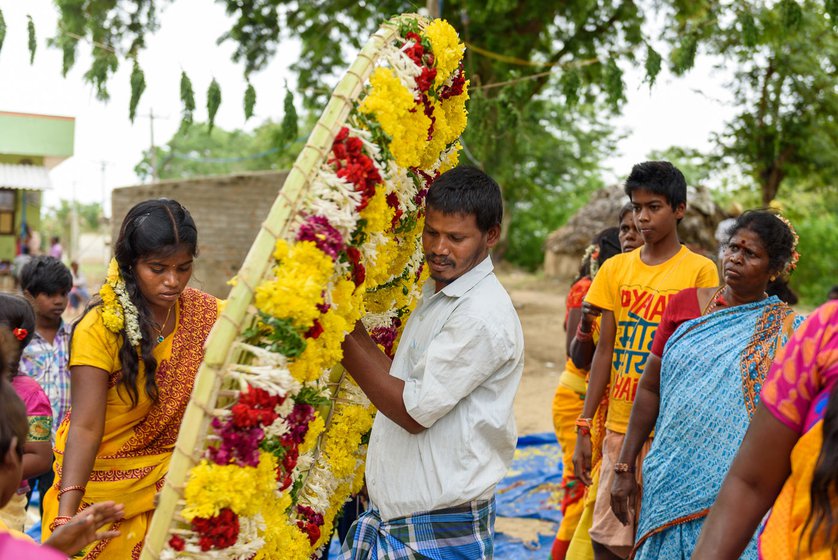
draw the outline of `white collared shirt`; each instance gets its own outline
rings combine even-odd
[[[389,373],[405,381],[403,400],[410,416],[427,429],[418,434],[411,434],[382,414],[376,415],[370,439],[366,469],[367,484],[371,500],[385,521],[419,512],[453,507],[475,500],[489,498],[511,464],[517,439],[513,408],[513,402],[523,370],[523,332],[511,299],[494,274],[491,258],[487,258],[437,293],[432,278],[425,284],[420,302],[408,321]]]

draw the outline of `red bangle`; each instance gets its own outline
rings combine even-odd
[[[54,531],[56,528],[64,525],[71,521],[72,517],[68,516],[56,516],[50,525],[49,524],[50,531]]]
[[[68,492],[75,491],[81,491],[83,494],[86,490],[86,487],[82,485],[71,485],[73,486],[68,486],[61,489],[57,492],[57,496],[59,502],[62,495]]]
[[[590,436],[591,432],[591,418],[585,418],[581,417],[576,419],[575,424],[577,429],[577,433],[581,433],[586,436]]]
[[[593,331],[582,331],[582,324],[581,320],[577,327],[575,335],[576,340],[583,342],[587,342],[593,340]]]

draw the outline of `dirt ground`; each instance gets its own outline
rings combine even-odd
[[[551,407],[552,400],[564,362],[565,351],[563,323],[568,282],[545,278],[513,270],[500,269],[497,275],[510,295],[517,311],[523,328],[525,341],[525,363],[523,376],[514,404],[516,421],[519,435],[553,431]],[[552,523],[537,520],[499,517],[496,523],[496,530],[521,539],[525,542],[536,541],[538,533],[551,533]]]

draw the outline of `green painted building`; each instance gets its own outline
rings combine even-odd
[[[34,232],[39,231],[42,194],[43,190],[50,188],[49,170],[73,155],[74,143],[75,119],[70,117],[30,114],[0,111],[0,275],[7,274],[11,262],[17,253],[26,231]]]

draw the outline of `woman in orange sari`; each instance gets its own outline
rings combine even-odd
[[[581,412],[587,385],[587,371],[575,366],[569,355],[570,348],[583,317],[582,308],[583,300],[598,269],[608,258],[621,252],[617,227],[602,230],[593,240],[583,258],[578,277],[572,285],[566,299],[566,312],[565,321],[567,357],[565,367],[561,375],[554,396],[552,407],[554,428],[562,451],[563,476],[561,486],[563,491],[561,504],[562,518],[551,552],[551,560],[564,560],[572,537],[583,511],[585,487],[574,474],[572,459],[576,436],[576,420]],[[598,339],[598,323],[591,324],[587,317],[583,328],[586,335],[595,344]]]
[[[759,406],[746,436],[704,526],[692,558],[696,560],[732,560],[739,557],[770,507],[771,513],[759,538],[759,557],[764,560],[799,559],[828,560],[838,557],[838,301],[831,301],[818,308],[798,329],[776,361],[765,382]]]
[[[70,346],[71,410],[56,433],[55,485],[44,496],[44,538],[89,504],[118,496],[125,505],[124,517],[110,528],[119,531],[121,536],[102,540],[84,551],[84,559],[138,559],[153,511],[155,495],[162,487],[197,370],[203,356],[203,344],[219,313],[216,298],[187,287],[197,249],[197,231],[190,213],[174,200],[160,199],[143,202],[132,208],[123,221],[106,282],[100,292],[101,300],[93,304],[74,329]]]

